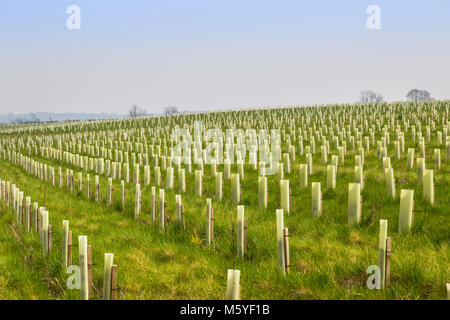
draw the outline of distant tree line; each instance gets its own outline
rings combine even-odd
[[[377,104],[383,102],[383,96],[370,90],[365,90],[360,92],[360,97],[359,99],[360,103],[365,104]],[[408,100],[417,102],[420,101],[430,101],[434,100],[431,96],[431,94],[426,90],[412,89],[407,93],[406,97]]]
[[[30,119],[25,118],[21,117],[18,117],[11,121],[13,123],[23,124],[26,123],[37,123],[42,121],[39,118],[38,119],[34,113],[32,113]]]
[[[152,115],[145,110],[141,108],[140,109],[137,105],[133,105],[129,110],[128,115],[131,118],[136,118],[148,116]],[[166,106],[164,110],[164,115],[171,115],[178,114],[179,112],[177,107],[175,106]]]

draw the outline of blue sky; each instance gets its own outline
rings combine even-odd
[[[174,105],[183,110],[207,110],[253,106],[299,105],[357,101],[360,90],[371,89],[382,94],[387,101],[402,100],[409,89],[417,87],[429,90],[435,98],[450,98],[450,1],[350,1],[248,1],[244,0],[150,1],[40,1],[2,0],[0,4],[0,113],[17,112],[125,112],[133,103],[152,112],[160,112],[168,105]],[[368,5],[378,5],[381,9],[381,30],[368,30],[366,26]],[[72,4],[81,8],[81,30],[66,29],[67,9]]]

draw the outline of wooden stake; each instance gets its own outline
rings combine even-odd
[[[184,205],[180,205],[181,217],[181,222],[183,231],[185,228],[185,224],[184,209]]]
[[[69,267],[72,263],[72,231],[69,231],[68,236],[68,253],[67,264]]]
[[[158,202],[158,197],[155,193],[154,210],[153,208],[154,214],[152,211],[152,220],[153,218],[153,213],[154,215],[154,220],[152,222],[158,221],[159,217]]]
[[[215,221],[214,216],[214,209],[215,208],[211,207],[211,241],[213,241],[214,237],[214,219]]]
[[[139,213],[142,209],[142,192],[143,191],[139,190]]]
[[[289,273],[290,264],[289,251],[289,238],[288,229],[287,227],[283,229],[284,231],[284,242],[285,260],[285,265],[286,273]]]
[[[126,197],[126,189],[124,189],[124,194],[123,199],[122,210],[124,213],[125,209]]]
[[[37,226],[37,231],[39,235],[41,230],[40,227],[41,227],[40,224],[40,208],[38,208],[37,211],[37,220],[36,218],[37,222],[36,220]]]
[[[51,250],[52,244],[52,225],[48,225],[48,252],[52,251]]]
[[[244,240],[244,247],[246,250],[248,246],[247,241],[247,220],[245,217],[243,224],[244,222],[244,236],[243,234]]]
[[[9,207],[13,206],[12,205],[12,193],[11,178],[10,181],[10,187],[8,191],[8,199]]]
[[[233,222],[232,225],[232,248],[233,264],[233,270],[237,269],[235,267],[236,262],[235,251],[235,226]]]
[[[292,197],[291,192],[292,194],[290,187],[289,190],[289,209],[292,210]]]
[[[20,224],[24,225],[25,222],[26,224],[25,215],[25,199],[23,199],[21,209],[22,207],[21,214],[22,216],[21,221],[22,223]]]
[[[117,265],[112,265],[111,272],[111,289],[110,300],[115,300],[117,299],[116,295],[117,287]]]
[[[89,299],[92,298],[92,270],[93,266],[92,261],[92,246],[88,244],[87,249],[88,268],[88,289]]]
[[[386,266],[385,277],[385,283],[386,287],[390,286],[390,265],[391,247],[391,239],[392,238],[388,237],[386,239],[386,261],[385,268]]]
[[[33,230],[33,214],[32,205],[30,202],[29,209],[29,230]]]
[[[164,204],[164,227],[167,228],[168,224],[168,220],[166,208],[167,207],[167,203],[165,201]]]
[[[360,209],[362,215],[362,195],[360,195]]]

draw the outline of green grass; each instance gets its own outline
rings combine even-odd
[[[26,232],[14,222],[12,215],[8,214],[8,210],[2,205],[0,211],[0,300],[13,299],[46,299],[63,298],[65,295],[65,290],[62,283],[62,276],[59,263],[52,257],[44,257],[39,241],[35,235]]]
[[[371,151],[366,153],[364,166],[365,186],[362,192],[363,200],[362,220],[359,226],[347,226],[347,184],[354,181],[354,151],[349,150],[344,163],[337,171],[337,187],[335,191],[324,190],[326,183],[326,165],[320,162],[320,152],[314,155],[314,174],[309,181],[322,181],[323,199],[323,214],[318,218],[313,218],[311,212],[311,187],[302,190],[298,189],[299,164],[304,162],[304,156],[297,155],[290,174],[285,173],[285,179],[289,179],[292,192],[292,212],[285,215],[285,225],[292,235],[290,239],[291,273],[285,277],[278,270],[277,259],[275,211],[279,206],[279,192],[276,175],[268,177],[269,205],[266,210],[258,210],[257,173],[246,164],[245,179],[241,181],[243,203],[248,221],[248,242],[247,255],[244,261],[236,260],[236,268],[241,270],[242,299],[442,299],[446,297],[445,284],[450,281],[449,218],[450,163],[443,161],[441,170],[434,172],[436,204],[433,208],[422,199],[422,186],[416,183],[416,170],[406,171],[406,154],[398,161],[390,157],[397,183],[397,200],[388,199],[380,161],[376,156],[376,146],[371,146]],[[114,205],[106,206],[106,178],[100,177],[102,202],[98,204],[79,193],[72,194],[65,188],[61,190],[31,176],[18,166],[1,159],[0,164],[0,178],[10,180],[41,206],[45,200],[54,232],[54,246],[49,256],[44,257],[41,251],[38,236],[13,223],[11,212],[3,206],[1,211],[0,274],[0,299],[79,299],[79,291],[67,289],[65,285],[68,276],[63,272],[60,262],[62,220],[69,219],[75,244],[79,235],[86,235],[93,248],[93,272],[94,298],[101,298],[104,253],[114,252],[114,263],[118,265],[118,284],[120,288],[119,299],[223,299],[226,285],[226,270],[233,267],[233,242],[231,226],[236,220],[236,206],[231,204],[230,181],[224,178],[224,200],[221,204],[214,200],[214,179],[206,165],[202,198],[194,195],[194,174],[187,174],[187,191],[182,196],[186,218],[186,230],[181,230],[175,223],[175,191],[166,190],[167,209],[169,213],[169,226],[166,232],[160,232],[157,223],[150,224],[150,186],[142,186],[143,208],[139,220],[134,220],[134,184],[127,184],[127,202],[125,212],[120,211],[120,183],[114,181]],[[388,234],[392,239],[391,286],[384,290],[370,290],[366,288],[367,267],[378,263],[378,245],[379,219],[388,219]],[[398,234],[399,189],[413,189],[416,209],[413,229],[410,234]],[[215,210],[215,232],[212,248],[204,247],[206,197],[212,197]],[[73,168],[76,181],[78,169],[64,163],[35,156],[33,158],[56,167]],[[427,144],[427,167],[432,168],[431,150],[437,146],[434,140]],[[406,148],[415,147],[405,132]],[[75,247],[73,263],[78,263],[77,251]],[[388,153],[393,154],[392,143]],[[175,173],[175,190],[178,177]],[[231,171],[236,172],[235,163]]]

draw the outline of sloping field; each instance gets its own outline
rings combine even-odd
[[[240,270],[240,299],[444,299],[447,295],[446,283],[450,282],[450,217],[450,143],[449,100],[423,103],[401,103],[370,105],[351,105],[222,112],[164,117],[54,124],[5,126],[0,129],[0,299],[86,299],[86,289],[91,291],[89,298],[100,299],[112,292],[109,280],[111,269],[105,268],[105,253],[114,253],[113,264],[117,266],[116,299],[213,299],[236,298],[239,291],[231,278],[227,285],[227,269]],[[67,239],[62,229],[65,219],[72,234],[72,265],[81,266],[81,285],[70,290],[73,273],[66,273]],[[79,236],[87,236],[87,243],[92,246],[92,280],[83,283],[85,261],[80,258]],[[381,277],[380,290],[367,288],[368,266],[376,265],[384,275],[386,257],[390,260],[388,283]],[[282,227],[288,227],[289,261],[286,254]],[[391,239],[392,252],[386,256],[385,235]],[[247,229],[238,217],[238,211],[243,212]],[[47,232],[46,214],[52,233]],[[387,223],[386,235],[379,230]],[[283,226],[276,222],[283,215]]]

